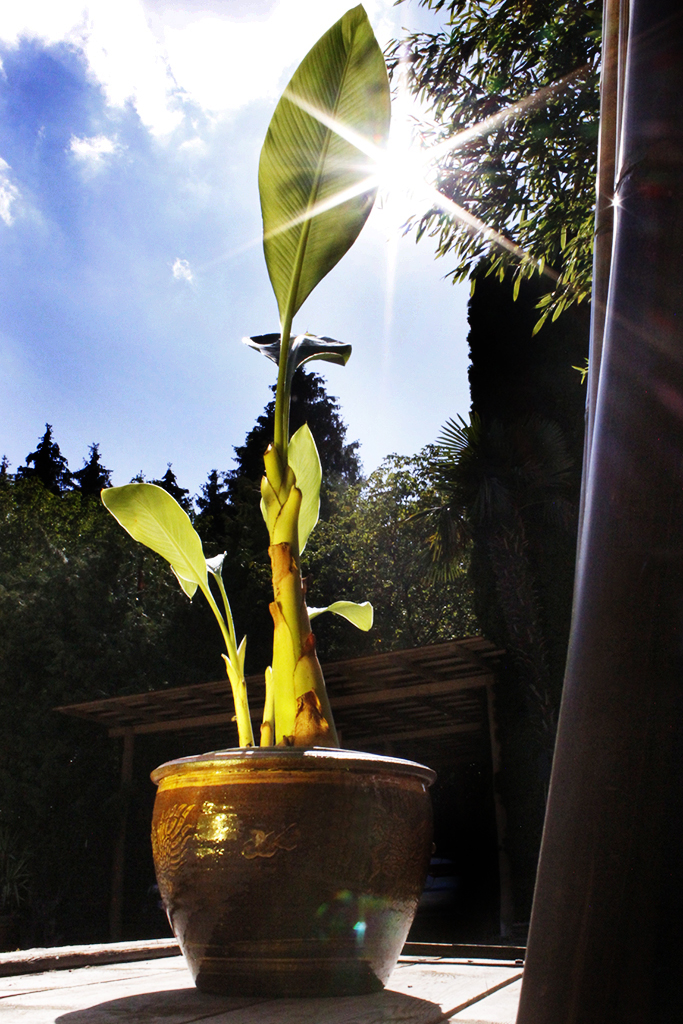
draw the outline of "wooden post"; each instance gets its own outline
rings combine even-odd
[[[133,776],[134,732],[132,728],[127,728],[123,735],[123,744],[121,773],[119,829],[113,856],[110,911],[110,940],[116,942],[122,939],[123,904],[126,836],[131,784]]]
[[[680,1021],[683,980],[683,485],[683,13],[679,0],[631,0],[619,177],[616,189],[615,236],[606,321],[567,669],[517,1024],[667,1024]]]
[[[493,685],[491,681],[486,683],[487,706],[492,768],[492,780],[496,827],[500,898],[500,934],[502,938],[509,938],[512,932],[513,915],[513,906],[510,863],[504,845],[506,830],[506,813],[497,785],[500,768],[500,746],[498,741],[494,705]]]

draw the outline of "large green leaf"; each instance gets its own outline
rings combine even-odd
[[[183,589],[190,598],[199,586],[208,591],[207,567],[200,538],[194,529],[187,514],[169,493],[159,486],[143,483],[135,483],[123,486],[102,490],[102,500],[105,506],[127,532],[136,540],[146,545],[169,562]]]
[[[363,631],[369,631],[373,624],[374,614],[373,607],[370,602],[357,603],[348,601],[337,601],[324,608],[308,608],[309,619],[313,619],[319,615],[328,612],[341,616]]]
[[[347,12],[311,49],[296,71],[275,110],[263,146],[259,168],[259,185],[264,227],[265,258],[282,319],[294,315],[314,287],[334,267],[355,240],[371,210],[376,192],[375,167],[370,151],[384,144],[389,130],[390,98],[385,62],[362,5]]]
[[[318,521],[319,514],[322,473],[320,460],[313,436],[307,424],[303,424],[290,439],[288,450],[288,461],[296,479],[296,485],[302,493],[302,501],[299,514],[298,529],[299,553],[303,552],[309,536]]]

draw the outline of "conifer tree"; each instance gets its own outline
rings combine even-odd
[[[307,423],[315,439],[321,461],[324,481],[341,482],[351,484],[358,482],[361,476],[361,467],[358,455],[359,442],[346,443],[346,427],[340,414],[340,407],[335,397],[328,395],[324,379],[319,375],[299,368],[293,377],[290,430],[293,434],[303,423]],[[263,475],[263,455],[273,436],[275,401],[271,400],[246,437],[244,445],[235,448],[237,467],[226,475],[229,497],[233,504],[238,497],[241,477],[258,485]],[[270,389],[275,392],[275,385]]]
[[[26,464],[18,469],[16,474],[18,479],[38,479],[46,489],[57,495],[63,494],[68,488],[71,480],[71,474],[68,468],[67,459],[63,456],[57,443],[53,440],[52,425],[46,423],[46,430],[35,451],[29,454],[26,459]]]
[[[192,501],[189,495],[189,490],[185,488],[181,488],[172,469],[172,464],[168,463],[167,470],[163,477],[159,479],[152,480],[151,483],[161,487],[169,493],[183,508],[189,515],[194,511]]]
[[[99,443],[89,445],[89,458],[85,460],[82,468],[71,475],[74,483],[74,489],[78,490],[83,496],[98,496],[103,488],[111,486],[111,471],[102,466],[99,448]]]
[[[227,473],[212,469],[209,474],[207,481],[202,486],[200,494],[196,496],[195,503],[199,511],[195,521],[195,526],[205,544],[209,542],[224,547],[226,534],[229,528],[228,524],[229,514],[229,499],[226,484]]]

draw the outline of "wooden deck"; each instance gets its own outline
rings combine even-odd
[[[212,1024],[390,1024],[515,1024],[522,968],[513,961],[417,956],[402,956],[385,991],[366,996],[336,998],[286,999],[235,998],[203,995],[196,990],[182,956],[158,956],[154,959],[105,963],[35,972],[41,961],[30,953],[23,954],[29,973],[0,977],[0,1022],[11,1024]]]

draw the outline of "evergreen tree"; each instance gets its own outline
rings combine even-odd
[[[3,455],[2,459],[0,462],[0,483],[4,483],[8,481],[10,477],[10,475],[8,471],[10,463],[6,455]]]
[[[354,484],[361,478],[361,467],[358,455],[359,442],[346,443],[346,427],[340,414],[340,408],[336,398],[327,394],[324,379],[317,374],[299,368],[293,377],[290,427],[291,433],[307,422],[316,442],[321,461],[324,483],[328,486],[341,483]],[[273,398],[268,404],[247,436],[244,445],[235,448],[237,467],[226,475],[230,500],[234,503],[239,491],[239,479],[244,478],[259,485],[263,472],[263,455],[273,436],[275,402]],[[275,394],[275,385],[271,389]]]
[[[161,479],[152,480],[151,482],[167,491],[189,515],[194,512],[192,501],[189,495],[189,489],[181,488],[172,469],[172,464],[168,463],[167,471]]]
[[[78,490],[84,496],[99,496],[102,489],[111,486],[111,471],[102,466],[98,443],[89,446],[89,458],[85,460],[82,468],[71,475],[74,483],[74,489]]]
[[[537,319],[536,305],[542,287],[538,281],[524,281],[516,301],[510,276],[502,282],[480,270],[469,305],[470,388],[473,412],[480,417],[484,434],[489,436],[500,428],[509,439],[517,438],[517,454],[506,455],[508,482],[513,474],[520,483],[534,458],[538,462],[540,453],[529,433],[529,423],[544,421],[558,426],[570,464],[561,498],[573,508],[570,518],[560,516],[553,526],[527,503],[521,509],[525,524],[525,545],[539,606],[548,659],[549,686],[556,711],[559,706],[570,622],[576,544],[577,512],[580,491],[584,426],[585,390],[576,367],[584,364],[588,353],[589,317],[587,308],[575,306],[554,322],[547,322],[535,336],[533,332]],[[500,598],[492,598],[493,575],[491,565],[481,546],[475,545],[472,562],[476,606],[484,631],[504,645],[509,644],[501,618]],[[545,760],[549,772],[550,751]]]
[[[19,467],[16,474],[18,479],[38,479],[47,490],[56,495],[62,494],[68,489],[71,479],[66,458],[62,455],[59,446],[53,439],[52,428],[51,424],[46,424],[45,433],[39,442],[36,450],[27,456],[25,466]]]
[[[212,469],[209,474],[207,481],[202,485],[201,492],[195,499],[196,506],[199,510],[194,524],[204,543],[226,547],[226,538],[229,532],[229,498],[226,483],[227,473]]]

